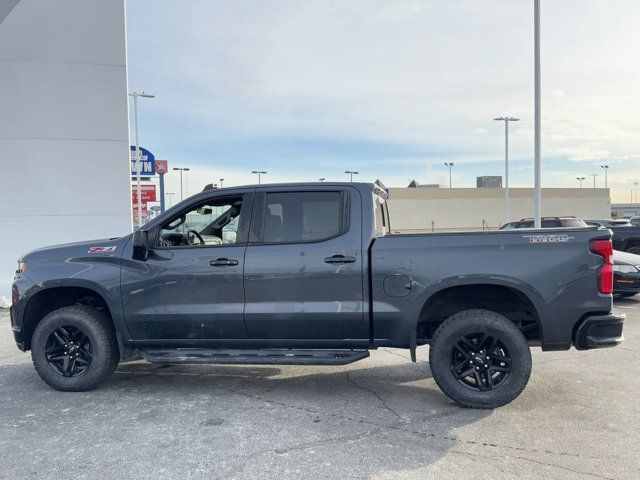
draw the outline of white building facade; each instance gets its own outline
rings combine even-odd
[[[28,251],[45,245],[121,235],[130,232],[132,226],[130,195],[125,9],[124,0],[3,0],[0,4],[0,134],[0,223],[4,227],[0,236],[0,306],[10,298],[10,286],[19,256]]]
[[[388,205],[392,231],[407,233],[415,232],[496,229],[504,222],[504,188],[390,188]],[[602,219],[610,217],[611,211],[610,194],[609,189],[542,188],[542,216],[574,216],[582,218]],[[534,202],[533,198],[534,192],[532,188],[511,188],[509,192],[510,204],[510,222],[533,216]]]

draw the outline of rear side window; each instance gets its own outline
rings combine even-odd
[[[586,225],[586,223],[581,219],[570,219],[566,220],[563,220],[563,222],[562,226],[567,227],[579,228],[587,226]]]
[[[342,196],[340,192],[285,192],[281,193],[267,193],[266,196],[262,236],[262,243],[284,243],[318,241],[339,235],[343,229],[343,219]]]

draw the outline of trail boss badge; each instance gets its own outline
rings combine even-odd
[[[523,238],[529,238],[530,243],[567,243],[576,238],[567,234],[538,234],[536,235],[523,235]]]

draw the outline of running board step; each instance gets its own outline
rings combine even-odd
[[[263,349],[256,350],[234,349],[215,350],[211,349],[171,349],[169,350],[147,350],[142,352],[143,358],[152,363],[159,364],[240,364],[251,365],[266,364],[289,365],[345,365],[369,357],[369,350],[319,350]]]

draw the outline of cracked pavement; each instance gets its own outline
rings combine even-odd
[[[117,478],[158,479],[247,479],[262,478],[365,479],[446,479],[471,478],[635,479],[640,477],[640,460],[637,454],[640,437],[640,376],[633,375],[640,353],[640,294],[637,299],[616,300],[616,307],[627,313],[624,347],[591,351],[545,352],[533,349],[534,369],[528,386],[516,402],[493,411],[466,410],[453,405],[438,389],[428,370],[428,347],[418,348],[418,363],[411,364],[406,350],[380,349],[363,361],[340,367],[260,366],[160,366],[139,362],[121,365],[111,379],[90,393],[63,393],[50,389],[37,376],[27,355],[18,351],[12,341],[7,310],[0,314],[0,479]]]

